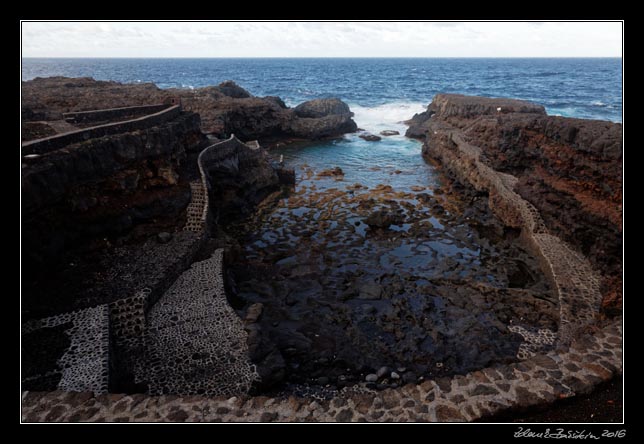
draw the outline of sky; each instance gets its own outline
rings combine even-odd
[[[21,44],[23,57],[372,57],[622,57],[622,22],[616,22],[22,22]]]

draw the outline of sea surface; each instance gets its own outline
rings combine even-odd
[[[83,76],[129,83],[154,82],[160,87],[194,88],[217,84],[225,80],[234,80],[256,96],[272,95],[282,97],[288,105],[295,105],[303,101],[321,97],[339,97],[352,107],[380,107],[380,112],[390,113],[401,107],[425,107],[437,92],[516,98],[533,101],[545,106],[549,114],[621,122],[622,108],[622,61],[618,58],[580,59],[444,59],[403,58],[397,59],[283,59],[267,58],[263,59],[22,59],[22,80],[29,80],[36,77],[59,76]]]

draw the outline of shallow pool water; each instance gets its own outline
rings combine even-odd
[[[420,142],[400,136],[383,136],[380,142],[366,142],[353,133],[340,139],[273,150],[270,155],[296,170],[296,187],[237,227],[235,234],[242,248],[238,259],[233,265],[240,315],[253,302],[265,306],[259,323],[263,342],[256,358],[259,367],[265,366],[266,374],[283,364],[283,370],[272,382],[343,385],[355,383],[384,366],[399,369],[407,382],[424,377],[462,373],[494,363],[513,361],[523,338],[506,330],[511,322],[554,327],[556,321],[525,310],[520,299],[550,294],[534,260],[516,243],[516,233],[507,233],[486,207],[486,197],[463,191],[422,158]],[[404,134],[404,125],[396,120],[367,126],[372,133],[391,128]],[[397,384],[402,381],[384,378],[378,385]],[[514,303],[507,304],[509,290]]]

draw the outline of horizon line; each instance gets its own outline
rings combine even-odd
[[[371,56],[367,57],[363,56],[280,56],[196,56],[191,57],[181,56],[168,57],[144,56],[139,57],[131,56],[110,56],[106,57],[82,56],[21,56],[21,59],[602,59],[609,58],[620,59],[624,57],[620,56],[504,56],[500,57],[496,56]]]

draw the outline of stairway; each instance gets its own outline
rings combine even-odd
[[[138,378],[147,382],[149,393],[153,395],[170,394],[202,394],[210,396],[246,394],[257,375],[255,368],[249,361],[246,337],[242,322],[229,305],[225,295],[222,273],[223,249],[218,249],[210,259],[192,264],[150,310],[147,317],[147,333],[146,338],[147,356]]]

